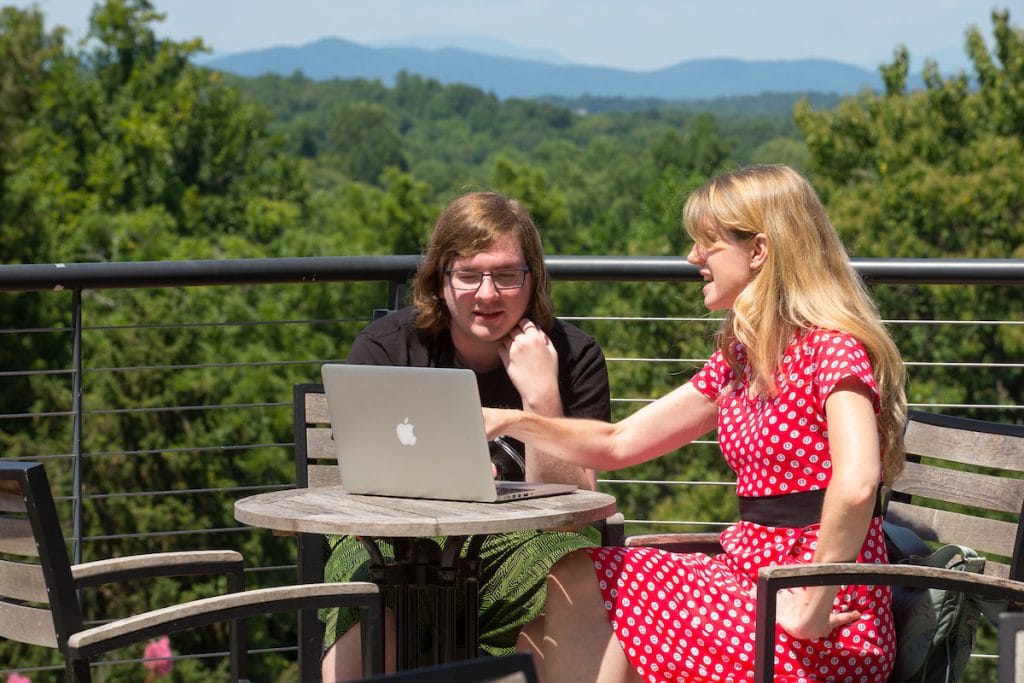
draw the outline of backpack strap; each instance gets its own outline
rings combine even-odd
[[[883,519],[882,526],[890,562],[895,563],[904,561],[914,558],[926,557],[932,553],[932,549],[911,529],[895,524]]]

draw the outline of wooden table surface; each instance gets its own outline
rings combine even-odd
[[[263,528],[291,532],[389,537],[460,536],[531,530],[576,528],[608,517],[616,512],[615,498],[609,494],[583,490],[567,494],[497,503],[484,503],[417,499],[347,494],[340,485],[304,489],[291,489],[254,495],[235,501],[235,518],[242,523]]]

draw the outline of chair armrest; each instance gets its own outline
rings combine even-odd
[[[196,600],[150,611],[120,619],[75,633],[68,640],[68,654],[76,660],[87,659],[95,655],[163,635],[228,620],[240,619],[259,614],[338,606],[361,607],[375,623],[382,614],[382,597],[377,585],[369,582],[305,584],[249,590]],[[370,628],[383,628],[380,623],[366,625]],[[373,642],[380,642],[381,629]]]
[[[630,547],[652,547],[674,552],[696,552],[710,554],[721,553],[720,534],[715,532],[695,532],[693,533],[658,533],[633,535],[625,537],[623,545]]]
[[[758,576],[758,592],[760,596],[762,586],[773,593],[784,588],[803,586],[829,586],[849,584],[874,584],[958,590],[988,597],[1019,600],[1024,597],[1024,583],[996,576],[911,564],[812,563],[808,564],[770,567],[762,568]]]
[[[97,586],[110,582],[146,578],[195,575],[225,574],[237,582],[229,590],[241,590],[244,562],[241,554],[232,550],[202,550],[145,554],[114,558],[78,564],[71,567],[72,575],[77,587]]]
[[[779,590],[796,587],[845,585],[883,585],[956,590],[985,597],[1019,601],[1024,600],[1024,583],[993,576],[962,571],[916,565],[904,564],[815,563],[761,568],[758,575],[756,596],[755,667],[755,683],[771,683],[773,673],[777,596]]]

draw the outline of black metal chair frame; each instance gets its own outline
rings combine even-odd
[[[849,584],[867,584],[955,590],[1006,602],[1013,611],[1024,603],[1024,506],[1019,489],[1009,488],[1020,482],[1006,482],[1011,493],[1005,497],[1011,506],[1014,500],[1019,507],[1008,568],[997,563],[983,574],[979,574],[907,564],[884,564],[874,565],[851,563],[813,564],[765,568],[760,571],[757,583],[757,616],[755,634],[755,683],[770,683],[773,677],[777,595],[779,590],[804,586],[829,586]],[[946,434],[976,434],[979,439],[1008,437],[1012,446],[1007,447],[1001,457],[1016,461],[1016,470],[1024,469],[1024,425],[1011,425],[911,410],[909,417],[915,428],[947,430]],[[928,529],[926,524],[912,514],[911,495],[930,493],[941,499],[941,485],[927,482],[921,474],[915,473],[908,478],[906,474],[895,483],[893,488],[905,488],[906,492],[889,494],[882,512],[889,519],[913,525],[923,538],[937,543],[952,542],[973,545],[969,540],[943,538],[941,525],[956,518],[958,513],[936,513],[935,528]],[[966,474],[960,474],[961,480],[951,479],[945,485],[950,491],[961,487],[961,494],[966,496],[971,483]],[[908,461],[913,462],[923,456],[940,457],[939,451],[922,452],[908,444]],[[978,466],[987,464],[983,452],[976,451],[974,461]],[[899,485],[904,477],[915,480],[905,487]],[[944,444],[937,440],[926,448],[936,449]],[[889,506],[910,506],[900,511]],[[986,540],[976,536],[978,543]]]
[[[531,655],[520,653],[511,655],[498,657],[486,657],[427,667],[366,679],[363,683],[532,683],[539,683]]]
[[[999,615],[998,632],[999,652],[998,683],[1017,683],[1021,679],[1017,672],[1024,669],[1024,646],[1018,644],[1018,636],[1024,629],[1024,612],[1004,612]]]
[[[998,535],[1006,537],[1002,553],[1011,559],[1008,565],[989,560],[984,575],[906,564],[871,565],[851,563],[797,565],[762,569],[758,577],[755,643],[755,683],[769,683],[773,676],[777,591],[791,587],[854,584],[878,584],[916,588],[954,589],[1016,604],[1024,599],[1024,493],[1021,481],[988,476],[985,484],[982,476],[921,464],[921,456],[946,459],[940,449],[965,451],[949,460],[1024,471],[1024,425],[1009,425],[921,411],[909,411],[907,469],[886,494],[882,509],[887,520],[910,528],[931,543],[957,543],[975,548]],[[721,553],[717,533],[658,533],[627,536],[623,543],[628,546],[652,546],[676,552]],[[975,520],[980,531],[971,536],[971,518],[955,512],[937,511],[927,500],[956,501],[969,498],[980,507],[1017,515],[1016,524],[991,520]],[[984,444],[1000,441],[1000,454],[986,454]],[[967,446],[975,440],[978,444],[974,452]],[[924,499],[920,505],[913,499],[918,496]]]
[[[233,621],[230,649],[232,681],[247,679],[247,640],[243,619],[253,615],[344,605],[361,609],[363,621],[365,675],[383,672],[382,598],[376,586],[370,583],[324,584],[243,590],[243,560],[235,551],[206,551],[155,554],[75,565],[70,565],[64,536],[44,466],[40,463],[0,460],[0,484],[14,482],[24,502],[21,506],[6,487],[0,501],[0,542],[9,558],[0,564],[0,573],[10,573],[12,581],[1,581],[4,596],[0,603],[5,619],[32,618],[33,614],[47,613],[52,616],[53,628],[49,635],[24,642],[55,645],[65,659],[67,680],[78,683],[91,681],[90,660],[97,655],[158,636],[226,621]],[[219,573],[227,576],[229,593],[182,603],[85,628],[78,592],[83,588],[130,579]],[[24,555],[33,561],[23,563],[14,561],[14,555]],[[34,541],[35,552],[25,552],[30,541]],[[45,611],[34,606],[48,601]],[[7,636],[18,640],[17,632]]]

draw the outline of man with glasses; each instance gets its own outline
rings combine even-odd
[[[550,297],[550,278],[545,266],[541,238],[530,215],[519,203],[499,193],[475,192],[456,198],[440,215],[413,284],[413,306],[390,314],[368,326],[354,341],[346,362],[364,364],[470,368],[476,373],[483,406],[517,408],[552,416],[568,415],[610,420],[609,386],[604,355],[596,341],[577,328],[554,317]],[[551,565],[570,551],[594,544],[582,534],[520,532],[488,537],[480,553],[480,648],[493,655],[512,654],[520,628],[544,610],[545,580]],[[498,478],[553,483],[570,483],[589,490],[595,488],[595,472],[565,463],[513,440],[492,443],[492,457]],[[328,612],[326,641],[330,646],[324,659],[324,681],[358,679],[361,673],[359,630],[351,628],[359,615],[349,609]],[[330,581],[367,580],[368,556],[359,542],[350,537],[334,538],[325,578]],[[394,665],[393,632],[387,634],[389,667]]]

